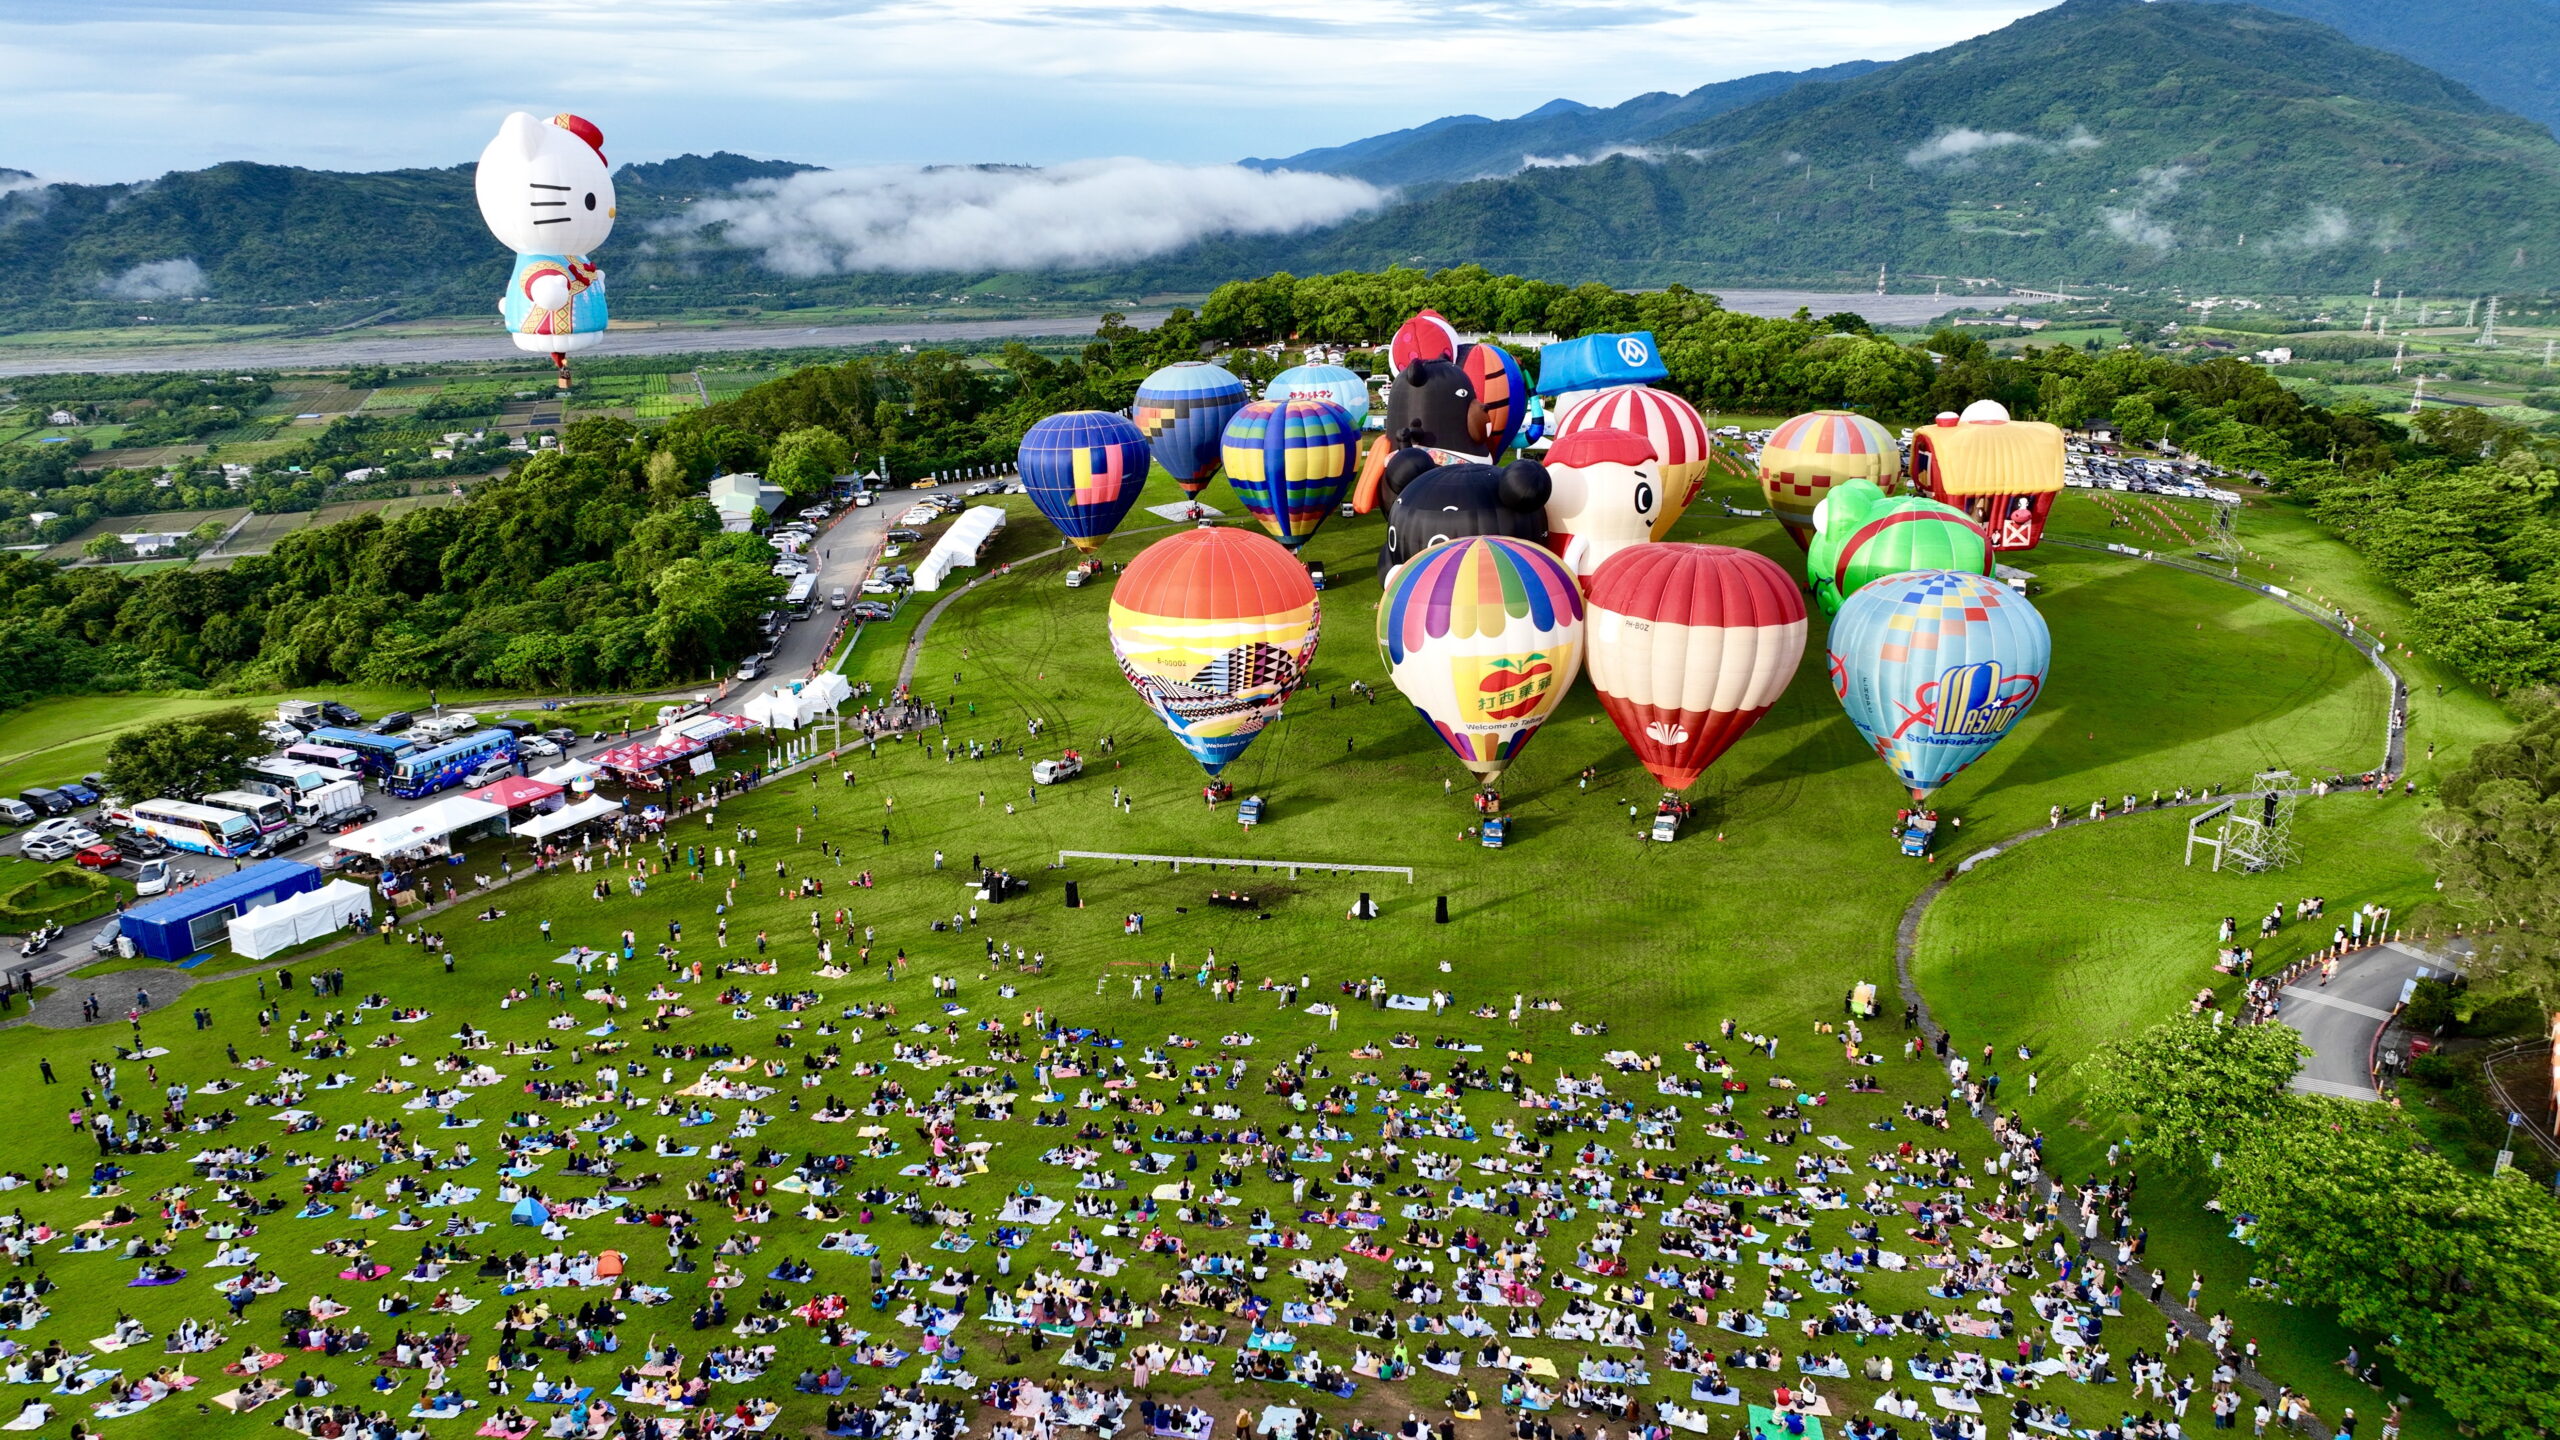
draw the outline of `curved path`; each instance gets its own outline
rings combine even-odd
[[[1919,1032],[1933,1047],[1945,1031],[1916,983],[1913,971],[1920,929],[1930,907],[1957,877],[1983,862],[2043,836],[2106,821],[2082,815],[2010,837],[1964,858],[1928,885],[1909,903],[1897,926],[1895,968],[1898,993]],[[2125,557],[2161,564],[2268,596],[2324,626],[2362,651],[2386,679],[2391,692],[2382,773],[2395,774],[2402,755],[2406,689],[2378,645],[2328,613],[2306,605],[2292,594],[2225,573],[2144,552]],[[2172,1325],[2193,1338],[2205,1335],[2207,1319],[2171,1297],[2175,1285],[2162,1275],[2163,1296],[2154,1303]],[[2041,1168],[2037,1177],[2049,1188],[2068,1227],[2076,1232],[2085,1217],[2066,1184]],[[2126,1291],[2146,1295],[2155,1279],[2151,1268],[2138,1262],[2120,1272]],[[2272,1401],[2282,1388],[2251,1366],[2243,1365],[2237,1370],[2241,1383]],[[2341,974],[2367,970],[2366,958],[2393,954],[2398,947],[2376,946],[2353,957]],[[2161,804],[2157,809],[2192,808],[2222,803],[2228,795]],[[2048,538],[2048,543],[2125,555],[2109,547]],[[2334,1095],[2352,1087],[2319,1083],[2306,1087],[2298,1078],[2296,1086]],[[2367,1045],[2380,1028],[2368,1017],[2342,1012],[2364,1024]],[[2318,1080],[2328,1075],[2316,1056],[2304,1075]],[[2364,1075],[2362,1051],[2355,1058],[2355,1075]],[[2369,1083],[2359,1098],[2373,1097]],[[1988,1129],[1988,1122],[1978,1113],[1974,1117]]]

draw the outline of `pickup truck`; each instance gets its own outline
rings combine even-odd
[[[1032,779],[1037,785],[1052,785],[1076,777],[1083,772],[1081,757],[1075,752],[1070,751],[1061,758],[1045,760],[1035,763],[1032,769]]]

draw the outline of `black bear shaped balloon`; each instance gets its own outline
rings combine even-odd
[[[1427,450],[1410,448],[1398,450],[1385,464],[1380,487],[1390,503],[1388,538],[1378,557],[1378,573],[1382,583],[1392,569],[1436,543],[1474,535],[1502,536],[1544,545],[1548,534],[1545,509],[1553,485],[1544,465],[1524,459],[1502,466],[1467,461],[1445,462]]]

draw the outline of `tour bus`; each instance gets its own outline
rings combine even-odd
[[[793,579],[785,598],[785,605],[794,620],[807,619],[816,609],[816,576],[812,574],[803,574]]]
[[[342,728],[325,727],[311,733],[307,742],[354,751],[357,765],[367,774],[378,777],[388,776],[400,761],[416,752],[418,746],[407,739]]]
[[[210,855],[237,858],[249,855],[262,840],[254,821],[242,812],[175,800],[155,799],[135,806],[130,814],[135,828],[179,849]]]
[[[491,760],[514,762],[516,737],[507,730],[493,728],[454,742],[403,757],[392,768],[384,787],[396,797],[415,798],[462,783]]]
[[[212,792],[203,797],[203,803],[214,808],[235,811],[249,817],[262,837],[273,836],[285,831],[299,828],[288,801],[275,797],[242,790]]]
[[[353,750],[342,746],[307,742],[288,746],[281,753],[285,759],[306,762],[312,765],[340,770],[358,770],[360,756]]]

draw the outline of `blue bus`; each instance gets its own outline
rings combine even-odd
[[[475,735],[401,758],[394,764],[384,785],[392,795],[412,799],[460,784],[490,760],[514,762],[516,737],[507,730],[493,728]]]
[[[354,752],[359,766],[365,773],[378,779],[388,777],[402,760],[415,753],[418,747],[408,739],[337,727],[324,727],[310,733],[305,744],[322,745]]]

